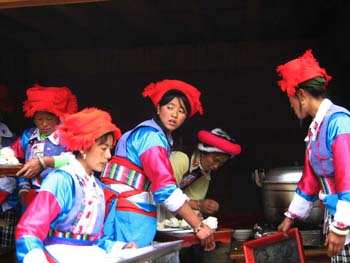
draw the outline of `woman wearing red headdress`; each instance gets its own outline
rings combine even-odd
[[[210,131],[200,130],[197,135],[198,143],[196,148],[189,156],[186,152],[180,151],[174,151],[170,158],[174,172],[175,177],[180,187],[190,199],[189,203],[192,208],[202,213],[209,214],[215,214],[219,209],[219,203],[216,201],[211,199],[207,199],[206,196],[210,183],[212,171],[216,171],[231,158],[240,154],[241,148],[239,144],[237,144],[233,138],[220,128],[216,128]]]
[[[215,243],[213,239],[213,231],[196,216],[188,203],[188,198],[176,184],[169,158],[173,141],[171,133],[181,126],[187,118],[192,116],[197,112],[202,113],[202,107],[199,99],[200,93],[196,88],[189,84],[178,80],[165,80],[148,85],[144,90],[143,96],[151,99],[157,110],[157,114],[154,118],[144,121],[123,135],[117,144],[115,155],[105,168],[100,178],[110,190],[106,192],[106,198],[109,211],[105,224],[105,234],[124,242],[136,242],[139,247],[150,245],[156,233],[157,209],[156,203],[162,203],[169,211],[177,213],[187,221],[194,230],[195,234],[201,241],[206,250],[211,250],[215,248]]]
[[[332,103],[326,96],[326,88],[331,78],[313,56],[311,50],[307,50],[302,56],[277,67],[277,71],[282,78],[278,83],[282,91],[286,92],[291,106],[297,117],[301,120],[309,116],[313,117],[305,140],[306,145],[304,169],[292,201],[285,215],[285,219],[278,227],[279,231],[287,232],[297,218],[305,218],[309,215],[313,202],[319,199],[325,205],[326,211],[324,224],[325,244],[332,262],[350,262],[349,238],[350,214],[350,114],[348,110]]]
[[[11,146],[15,154],[15,156],[26,163],[18,175],[22,175],[19,179],[19,184],[20,188],[19,193],[21,203],[24,207],[30,203],[36,192],[40,187],[41,182],[52,169],[47,167],[41,158],[44,156],[54,156],[66,151],[66,149],[60,142],[60,138],[59,134],[56,130],[56,126],[60,123],[60,120],[69,114],[77,112],[78,107],[76,97],[68,87],[44,87],[37,84],[26,91],[27,97],[23,104],[23,110],[27,118],[33,117],[35,127],[26,129],[16,141]],[[31,168],[33,163],[40,167],[44,168],[38,175]],[[26,171],[25,175],[22,171]]]
[[[68,164],[49,173],[43,182],[40,190],[21,218],[16,229],[16,254],[19,262],[58,262],[62,263],[77,262],[107,262],[106,257],[110,258],[111,254],[116,253],[123,247],[132,247],[136,248],[136,244],[132,243],[127,244],[106,239],[100,239],[103,234],[103,225],[105,213],[105,201],[102,184],[94,176],[94,171],[101,172],[107,162],[111,157],[111,150],[121,135],[120,130],[113,124],[109,113],[95,108],[87,108],[79,112],[66,117],[58,128],[61,135],[61,142],[72,154],[68,156]]]

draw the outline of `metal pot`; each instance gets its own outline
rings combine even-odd
[[[266,173],[262,170],[255,170],[253,174],[256,184],[262,188],[263,192],[263,202],[264,216],[268,223],[279,224],[284,219],[284,213],[288,208],[293,197],[298,183],[301,177],[303,167],[299,166],[294,166],[290,167],[280,167],[271,169]],[[297,222],[302,225],[310,225],[321,224],[323,221],[324,210],[319,201],[315,201],[309,217],[304,220]]]

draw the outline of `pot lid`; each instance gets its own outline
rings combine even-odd
[[[303,166],[292,166],[288,167],[279,167],[273,168],[268,170],[265,177],[262,181],[262,183],[274,183],[272,182],[279,183],[298,183],[301,178],[302,174]]]

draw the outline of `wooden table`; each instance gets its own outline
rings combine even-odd
[[[0,164],[0,179],[1,177],[12,176],[16,176],[16,174],[23,166],[23,164],[13,165],[4,165]]]

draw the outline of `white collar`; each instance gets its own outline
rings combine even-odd
[[[86,184],[92,185],[95,181],[94,177],[94,173],[92,171],[90,175],[87,174],[85,169],[81,163],[77,160],[73,154],[68,154],[69,165],[74,169],[76,175],[82,179],[83,179]]]
[[[305,143],[309,141],[309,137],[311,137],[311,140],[314,141],[316,140],[316,136],[319,128],[326,114],[330,107],[333,103],[328,99],[324,99],[321,103],[318,109],[315,117],[311,123],[309,127],[309,131],[308,134],[305,139]]]
[[[57,130],[55,131],[48,136],[47,139],[51,142],[56,145],[58,145],[60,140],[60,137]],[[41,141],[39,129],[37,127],[31,135],[29,139],[29,140],[36,139],[39,141]]]
[[[209,180],[211,180],[211,171],[205,172],[200,162],[200,153],[199,151],[195,151],[191,158],[190,168],[190,172],[194,170],[199,168],[200,169],[202,174]]]

